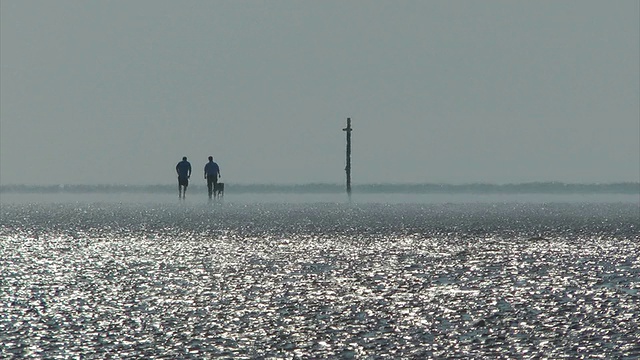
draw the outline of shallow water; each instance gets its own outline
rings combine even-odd
[[[0,358],[428,358],[640,358],[640,211],[637,202],[585,203],[355,203],[174,203],[170,202],[16,202],[0,204]]]

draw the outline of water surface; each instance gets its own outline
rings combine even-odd
[[[326,202],[230,201],[210,204],[195,197],[184,202],[172,199],[64,201],[4,201],[0,205],[0,358],[417,358],[484,357],[521,358],[638,358],[640,354],[640,260],[640,216],[637,202],[523,202],[519,199],[499,202]]]

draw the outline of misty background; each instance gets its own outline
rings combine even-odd
[[[340,183],[344,182],[346,117],[352,117],[353,135],[352,173],[353,183],[511,183],[545,181],[584,183],[640,182],[640,0],[511,1],[164,1],[160,0],[110,1],[35,1],[1,0],[0,5],[0,184],[175,184],[175,164],[185,155],[193,165],[192,181],[199,181],[208,155],[214,155],[226,183],[253,184]]]

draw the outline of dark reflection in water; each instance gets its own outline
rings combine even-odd
[[[584,204],[360,204],[230,204],[202,205],[104,204],[3,204],[0,208],[0,358],[417,358],[484,357],[509,358],[640,358],[640,231],[639,208],[637,203]]]

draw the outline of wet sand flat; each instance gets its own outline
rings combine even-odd
[[[637,203],[340,204],[336,203],[258,204],[228,202],[224,204],[130,203],[91,203],[1,204],[0,209],[0,358],[286,358],[505,358],[608,358],[631,359],[640,357],[640,217]]]

